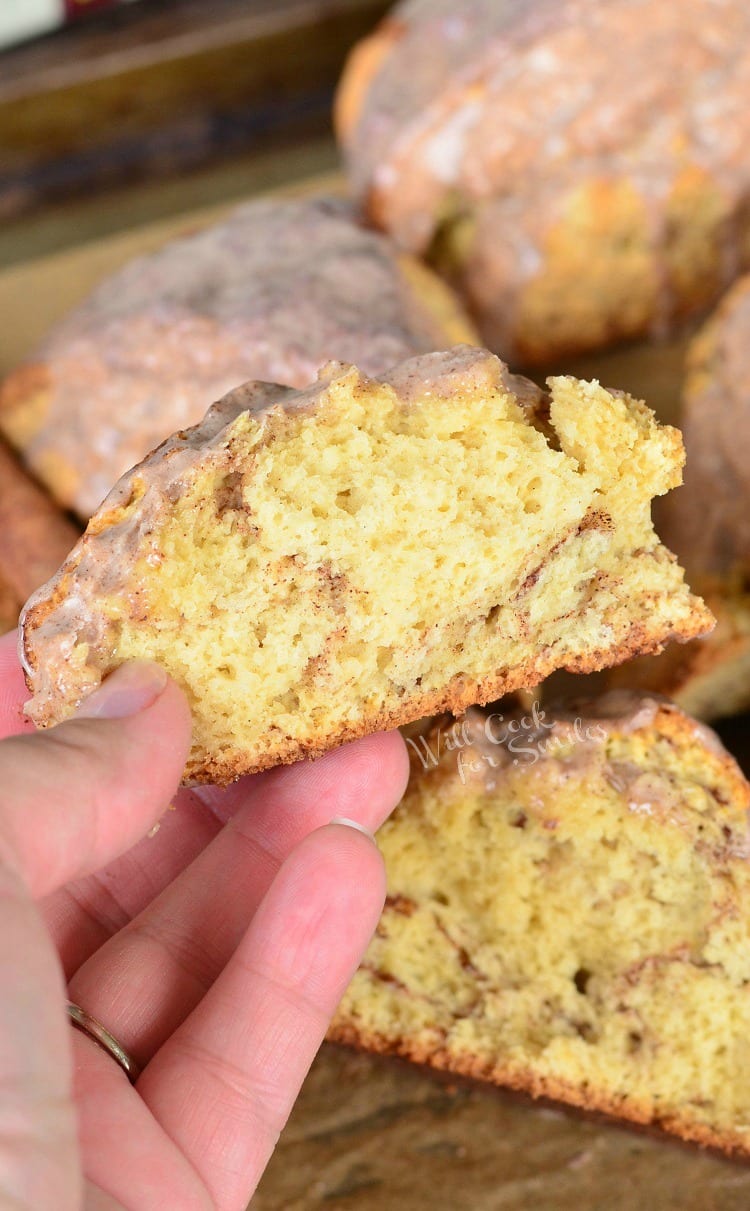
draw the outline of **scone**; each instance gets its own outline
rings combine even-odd
[[[61,503],[87,520],[119,477],[172,433],[197,423],[210,405],[235,386],[253,378],[301,387],[313,381],[320,366],[333,359],[352,362],[375,374],[412,355],[478,339],[447,285],[408,255],[398,254],[387,239],[358,225],[344,200],[314,198],[305,200],[259,200],[238,208],[223,222],[171,242],[155,253],[139,258],[103,282],[81,306],[56,326],[30,360],[10,375],[0,390],[0,428]]]
[[[655,689],[675,698],[682,707],[706,720],[734,714],[750,707],[750,457],[750,275],[737,282],[712,317],[693,340],[688,352],[681,421],[687,456],[683,486],[661,503],[656,515],[659,532],[684,565],[692,584],[705,596],[718,620],[712,635],[686,645],[682,651],[636,661],[613,674],[613,683]]]
[[[505,717],[472,710],[463,721],[444,720],[423,742],[412,742],[412,775],[405,799],[377,836],[388,874],[388,896],[378,931],[334,1018],[330,1038],[677,1133],[685,1139],[750,1154],[750,886],[749,785],[713,733],[664,701],[615,693],[578,708]]]
[[[750,275],[746,275],[727,293],[717,310],[693,340],[688,351],[680,421],[688,456],[683,487],[660,509],[659,525],[669,540],[680,547],[689,571],[696,575],[726,578],[741,569],[750,569],[750,347]]]
[[[202,425],[174,436],[119,482],[56,577],[27,603],[22,622],[22,655],[31,692],[30,715],[41,726],[62,720],[123,660],[142,656],[159,661],[186,690],[193,708],[194,736],[186,777],[217,782],[322,751],[371,731],[397,726],[442,710],[457,711],[539,681],[558,666],[586,672],[710,629],[713,616],[688,590],[677,562],[653,533],[650,500],[679,482],[683,451],[678,431],[658,425],[646,405],[592,383],[553,378],[548,396],[483,350],[465,347],[408,360],[377,380],[352,367],[333,363],[304,391],[257,383],[235,390],[209,412]]]
[[[406,249],[427,256],[465,293],[487,344],[513,362],[537,362],[627,338],[667,332],[681,317],[706,307],[750,258],[750,7],[742,0],[688,0],[661,4],[635,0],[402,0],[375,33],[354,51],[340,87],[336,120],[354,191],[372,219]]]
[[[0,441],[0,635],[16,626],[21,608],[27,597],[53,574],[78,538],[79,532],[23,470],[9,450]]]

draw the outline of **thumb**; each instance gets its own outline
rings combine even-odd
[[[0,858],[17,870],[35,897],[46,895],[68,881],[102,867],[141,838],[166,809],[179,784],[190,744],[190,711],[183,693],[159,666],[145,661],[122,665],[82,705],[76,717],[45,732],[15,736],[0,742]]]

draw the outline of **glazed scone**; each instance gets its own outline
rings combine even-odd
[[[684,485],[658,506],[657,528],[667,544],[677,553],[691,581],[706,598],[718,621],[714,632],[685,646],[680,653],[671,650],[658,657],[638,660],[612,674],[612,683],[654,689],[673,697],[685,709],[705,720],[730,715],[750,708],[750,468],[750,276],[745,276],[731,289],[709,321],[693,339],[688,351],[680,421],[687,454]]]
[[[659,525],[668,540],[680,550],[690,572],[699,576],[730,577],[739,570],[750,570],[750,334],[750,275],[744,277],[727,293],[717,310],[689,345],[680,421],[688,456],[683,487],[660,508]]]
[[[375,374],[410,356],[478,339],[447,285],[410,256],[397,253],[387,239],[358,225],[344,200],[324,198],[246,203],[218,224],[176,240],[128,265],[102,283],[81,306],[56,326],[33,356],[8,377],[0,391],[0,428],[61,503],[87,519],[121,475],[169,435],[200,421],[208,407],[232,388],[252,378],[301,388],[313,381],[320,366],[333,359],[354,363]]]
[[[0,635],[16,626],[21,608],[27,597],[53,574],[78,538],[79,532],[37,485],[25,473],[9,450],[0,441]]]
[[[423,743],[412,743],[412,775],[404,800],[377,836],[388,874],[388,898],[376,935],[332,1023],[331,1038],[677,1133],[685,1139],[750,1154],[750,1082],[746,1073],[750,1031],[750,786],[713,733],[664,701],[614,693],[571,710],[505,717],[472,710],[463,721],[444,720]]]
[[[487,344],[512,362],[537,362],[649,333],[663,334],[684,316],[706,307],[750,259],[750,153],[750,9],[743,0],[688,0],[665,4],[631,0],[402,0],[375,33],[354,51],[339,90],[337,124],[354,191],[372,219],[407,249],[427,256],[464,292]]]
[[[236,390],[211,409],[202,425],[173,437],[119,482],[56,577],[27,603],[22,620],[22,656],[31,692],[30,715],[39,726],[61,721],[122,660],[144,656],[160,662],[187,691],[194,714],[194,741],[185,776],[215,782],[320,752],[363,734],[495,698],[518,687],[534,685],[556,667],[588,671],[711,629],[711,612],[687,590],[680,567],[652,531],[650,499],[679,482],[683,447],[677,430],[659,426],[648,408],[626,396],[566,377],[550,380],[549,398],[486,351],[463,346],[406,361],[379,379],[369,379],[354,367],[332,363],[313,386],[299,392],[257,382]]]

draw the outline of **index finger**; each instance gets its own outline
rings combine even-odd
[[[23,706],[29,696],[17,652],[18,634],[15,630],[0,637],[0,739],[13,735],[34,731],[34,726],[23,713]]]

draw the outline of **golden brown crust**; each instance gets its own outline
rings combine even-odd
[[[421,1048],[406,1038],[390,1039],[359,1028],[352,1022],[336,1021],[328,1031],[327,1040],[376,1054],[396,1056],[418,1064],[471,1079],[490,1083],[538,1098],[545,1098],[593,1113],[674,1134],[685,1141],[716,1149],[728,1156],[750,1157],[750,1148],[746,1137],[737,1132],[715,1130],[676,1114],[654,1115],[643,1100],[628,1095],[616,1100],[590,1084],[584,1088],[536,1073],[531,1069],[520,1071],[501,1064],[487,1066],[469,1053],[456,1055],[440,1048],[434,1051]]]
[[[49,385],[49,377],[44,365],[28,364],[12,372],[0,386],[0,410],[5,414],[12,413],[20,403],[25,403],[29,396],[45,391]]]
[[[335,737],[326,732],[304,744],[291,741],[251,767],[208,762],[199,769],[187,769],[188,777],[194,781],[226,785],[244,774],[258,772],[278,764],[290,764],[302,759],[313,759],[334,748],[374,733],[390,730],[424,717],[444,713],[459,716],[474,704],[482,706],[517,690],[531,689],[539,684],[559,666],[552,655],[537,661],[481,680],[468,679],[462,676],[453,679],[441,693],[414,695],[401,701],[398,708],[366,717],[358,727],[341,729]],[[617,648],[588,653],[566,667],[569,672],[590,673],[607,666],[613,661],[627,660],[635,655],[661,650],[665,641],[648,636],[641,624],[634,624],[629,634]],[[695,620],[696,634],[710,624],[703,618]],[[681,636],[671,636],[681,642]]]
[[[711,777],[713,782],[726,784],[731,801],[742,811],[750,811],[750,786],[736,760],[724,747],[716,734],[711,729],[700,725],[686,712],[672,703],[666,701],[661,703],[655,714],[652,726],[655,734],[670,738],[689,749],[698,742],[702,745],[703,759],[712,772]],[[606,701],[611,695],[606,695],[598,701]]]
[[[479,680],[457,676],[440,693],[415,695],[402,699],[396,709],[367,716],[358,727],[343,727],[334,737],[327,731],[305,742],[277,741],[271,751],[255,763],[207,760],[199,766],[190,763],[186,768],[186,779],[193,782],[226,785],[245,775],[305,759],[315,759],[327,751],[371,734],[396,728],[422,718],[447,712],[457,717],[473,705],[485,705],[517,690],[533,689],[560,666],[553,654],[540,654],[538,661]],[[617,648],[592,651],[565,665],[566,671],[579,674],[590,673],[637,656],[661,651],[666,643],[672,640],[682,643],[703,632],[714,623],[710,611],[696,609],[690,621],[670,636],[653,636],[642,622],[634,623]],[[34,633],[68,595],[77,565],[72,564],[50,595],[39,600],[25,613],[23,635],[27,688],[34,690],[32,673],[36,666],[36,655],[32,641]],[[54,722],[53,707],[49,702],[45,713],[38,713],[36,722],[43,727]]]

